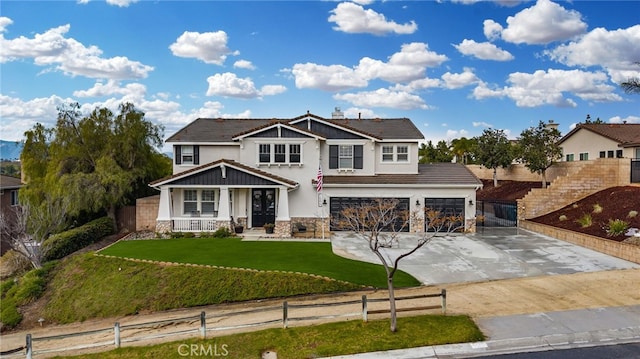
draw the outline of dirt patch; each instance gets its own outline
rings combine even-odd
[[[523,197],[533,188],[541,188],[543,184],[539,181],[534,182],[516,181],[506,180],[498,181],[498,186],[494,188],[493,180],[489,180],[483,179],[483,188],[476,193],[477,200],[509,200],[514,201]]]

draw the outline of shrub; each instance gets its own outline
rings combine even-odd
[[[606,232],[608,236],[618,236],[622,234],[628,229],[629,225],[629,223],[623,220],[617,219],[614,220],[610,219],[607,225],[605,226]]]
[[[559,216],[559,221],[566,221],[568,219],[566,215],[563,215]]]
[[[226,227],[221,227],[217,229],[212,235],[213,238],[225,238],[232,237],[235,235]]]
[[[629,212],[627,216],[629,218],[634,218],[638,215],[638,211],[632,210],[630,211]]]
[[[577,223],[581,225],[582,228],[590,227],[593,223],[593,220],[591,214],[587,213],[586,212],[583,216],[576,220]]]
[[[12,328],[19,324],[22,320],[22,316],[18,310],[18,307],[13,299],[4,299],[2,305],[0,312],[0,321],[3,327]]]
[[[173,239],[184,238],[185,234],[182,232],[170,232],[169,235],[169,237]]]
[[[593,213],[601,213],[603,210],[602,206],[596,203],[596,204],[593,205]]]
[[[195,238],[195,233],[191,232],[186,232],[183,234],[183,238]]]
[[[19,311],[18,307],[32,302],[38,299],[43,294],[46,287],[47,279],[49,273],[57,262],[48,262],[43,268],[31,270],[17,280],[10,279],[2,282],[1,287],[2,297],[2,307],[0,313],[0,322],[8,328],[13,328],[22,321],[22,316]]]
[[[62,258],[88,245],[96,242],[104,237],[115,233],[115,228],[112,219],[108,217],[103,217],[87,223],[81,226],[52,236],[43,242],[42,246],[44,253],[43,261],[48,261]]]

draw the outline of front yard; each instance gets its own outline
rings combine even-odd
[[[297,272],[317,275],[370,287],[386,288],[386,275],[383,266],[348,259],[335,255],[332,251],[330,243],[305,242],[262,242],[242,241],[236,238],[217,239],[205,238],[181,238],[181,239],[121,241],[99,253],[119,257],[151,260],[165,262],[185,263],[235,268],[244,268],[265,271],[274,271]],[[420,282],[409,274],[399,271],[394,278],[395,287],[404,287],[419,286]]]

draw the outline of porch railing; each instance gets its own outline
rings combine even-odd
[[[216,230],[216,218],[212,217],[193,217],[189,218],[173,218],[173,231],[180,232],[193,232],[208,231],[212,231]]]

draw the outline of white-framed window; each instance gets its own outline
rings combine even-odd
[[[193,164],[194,162],[194,153],[193,146],[191,146],[185,145],[181,147],[181,163],[184,164]]]
[[[261,164],[300,164],[302,161],[302,148],[301,144],[281,143],[263,143],[258,145],[258,162]]]
[[[586,152],[584,153],[580,153],[579,156],[580,161],[585,161],[589,159],[588,153]]]
[[[382,162],[408,162],[409,158],[409,147],[405,145],[396,145],[398,146],[390,145],[383,145],[382,148]]]
[[[341,169],[353,169],[353,145],[340,145],[338,155],[338,167]]]
[[[188,189],[183,191],[183,214],[192,214],[198,212],[198,192],[199,191],[195,190]]]
[[[566,154],[565,159],[567,162],[574,161],[574,154]]]
[[[11,206],[15,206],[19,205],[18,190],[11,190],[10,195],[10,204]]]
[[[213,215],[215,211],[216,204],[215,197],[215,190],[201,190],[201,213],[204,215]]]

